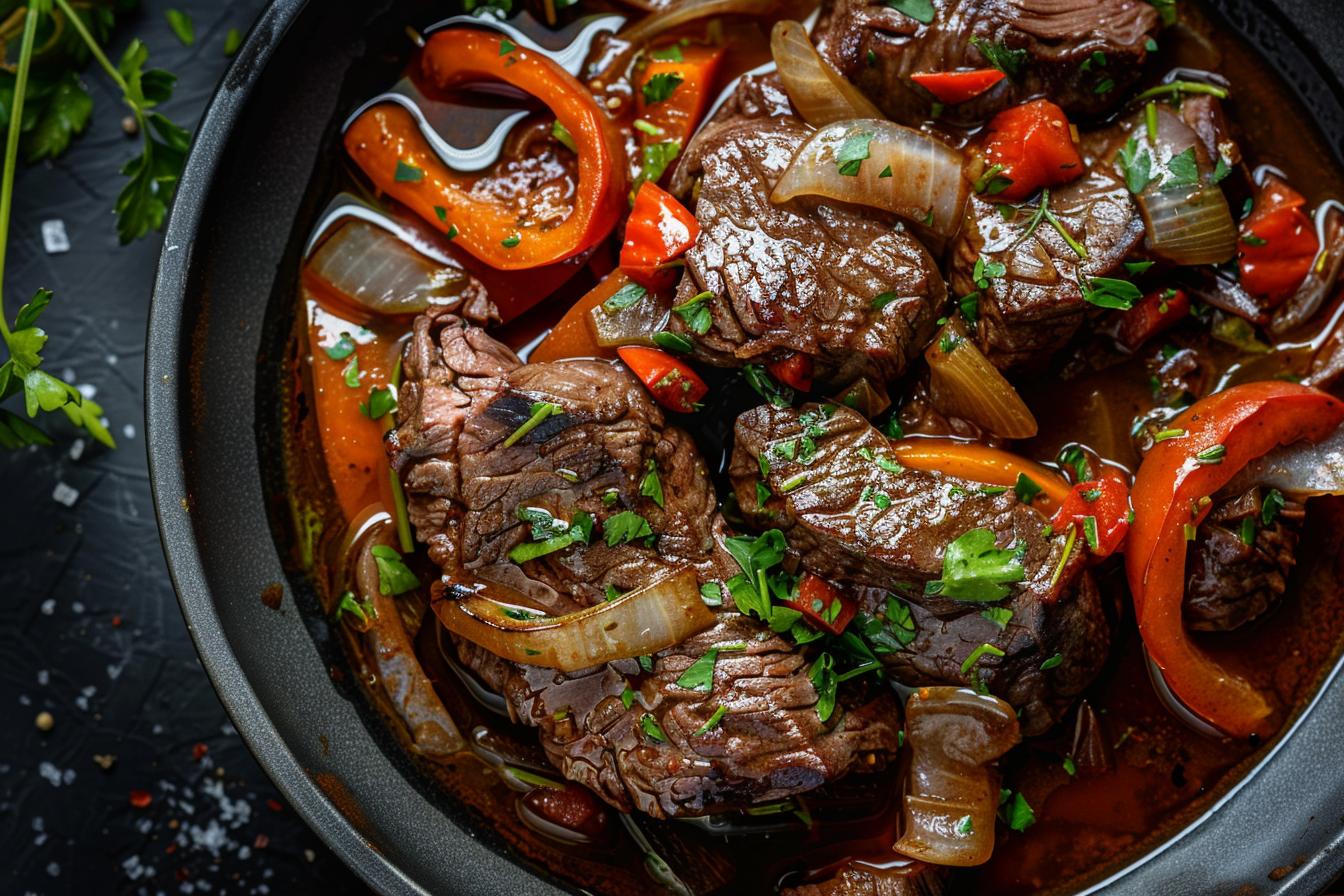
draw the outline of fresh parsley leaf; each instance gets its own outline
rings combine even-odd
[[[713,675],[718,654],[718,648],[710,648],[698,659],[682,673],[675,683],[677,687],[689,690],[708,692],[712,689],[713,681]]]
[[[603,523],[603,531],[606,544],[610,547],[638,540],[651,540],[655,535],[646,519],[637,513],[625,510],[611,516]]]
[[[1264,496],[1261,503],[1260,516],[1262,525],[1266,527],[1271,526],[1278,515],[1282,510],[1285,504],[1284,495],[1277,489],[1270,489]]]
[[[1142,260],[1144,261],[1125,262],[1123,265],[1127,273],[1136,276],[1140,275],[1144,273],[1153,266],[1155,262],[1150,260]]]
[[[887,6],[925,25],[931,24],[935,17],[935,11],[932,0],[886,0]]]
[[[30,75],[29,92],[31,106],[25,109],[24,117],[22,147],[25,160],[31,163],[46,158],[55,158],[67,150],[73,138],[84,131],[92,114],[93,102],[74,71],[65,71],[46,84],[41,84],[39,97],[33,97],[35,79]],[[5,83],[7,72],[0,72],[0,121],[7,117],[10,104],[5,98]],[[14,88],[11,82],[9,92]]]
[[[1036,820],[1031,806],[1020,792],[1014,794],[1008,793],[1012,796],[1004,796],[1001,801],[1000,816],[1012,831],[1023,832],[1033,825]]]
[[[1040,664],[1040,669],[1043,671],[1047,671],[1061,665],[1063,661],[1062,655],[1057,652]]]
[[[1192,145],[1182,152],[1173,156],[1167,164],[1168,175],[1162,183],[1162,190],[1168,190],[1196,186],[1201,182],[1194,148]]]
[[[627,309],[644,300],[647,295],[647,289],[636,283],[631,282],[624,285],[611,296],[603,302],[602,307],[606,312],[613,312]]]
[[[701,736],[716,728],[727,713],[727,709],[724,705],[719,705],[706,721],[706,722],[693,732],[691,736]]]
[[[1012,179],[1000,174],[1004,169],[1004,165],[996,163],[985,170],[972,186],[977,194],[994,195],[1001,193],[1014,183]]]
[[[642,167],[637,183],[633,184],[633,189],[637,190],[640,184],[645,181],[656,182],[660,180],[667,169],[680,153],[681,149],[681,140],[672,140],[645,144],[641,150]]]
[[[652,105],[667,100],[684,80],[680,74],[671,72],[662,72],[653,75],[645,82],[641,89],[646,104]]]
[[[1024,473],[1019,472],[1014,488],[1014,492],[1021,503],[1029,505],[1043,490],[1041,486]]]
[[[651,714],[646,712],[640,716],[640,726],[646,736],[651,740],[657,743],[667,743],[667,737],[656,720]]]
[[[374,386],[371,390],[368,402],[361,402],[359,406],[360,412],[371,419],[378,420],[396,409],[397,405],[396,397],[390,388]]]
[[[424,171],[418,167],[399,159],[395,170],[394,179],[397,182],[418,182],[424,179]]]
[[[1075,483],[1091,481],[1091,467],[1083,450],[1077,445],[1069,445],[1061,450],[1056,459],[1059,464],[1072,470],[1074,474]]]
[[[711,291],[706,291],[693,296],[685,302],[673,307],[672,311],[686,324],[687,328],[697,335],[703,335],[707,333],[713,324],[713,317],[707,302],[715,295]]]
[[[1118,152],[1115,160],[1125,181],[1127,189],[1134,195],[1141,194],[1152,181],[1152,159],[1147,147],[1142,147],[1134,137],[1130,137]]]
[[[870,145],[875,136],[874,132],[868,131],[861,132],[848,134],[842,142],[836,152],[836,163],[839,174],[846,176],[857,176],[863,161],[870,157]]]
[[[837,699],[839,680],[834,668],[834,659],[830,653],[822,652],[809,668],[808,676],[817,694],[816,713],[822,722],[827,722],[834,712]]]
[[[182,44],[189,47],[195,43],[194,25],[190,15],[175,9],[168,9],[165,14],[166,19],[171,30]]]
[[[989,64],[1003,72],[1011,78],[1018,78],[1029,56],[1025,49],[1011,49],[1001,42],[991,42],[981,37],[972,38],[971,43],[981,54]]]
[[[995,624],[1000,630],[1004,630],[1013,617],[1014,611],[1005,607],[992,607],[981,612],[981,616]]]
[[[656,461],[650,457],[645,464],[646,472],[641,482],[640,489],[640,495],[651,498],[661,509],[664,505],[664,495]]]
[[[242,35],[239,29],[235,27],[232,27],[227,30],[223,47],[223,52],[226,57],[230,57],[234,55],[240,47],[242,42]]]
[[[357,621],[357,628],[365,628],[377,615],[376,608],[372,600],[362,602],[357,599],[352,591],[347,590],[342,595],[336,609],[335,618],[338,622],[353,619]]]
[[[360,371],[357,355],[352,355],[343,371],[343,381],[348,388],[357,389],[360,385]]]
[[[782,408],[791,406],[795,396],[794,389],[777,383],[761,365],[748,364],[743,367],[744,377],[749,385],[771,405],[778,408]]]
[[[708,606],[715,607],[722,606],[723,601],[722,586],[717,582],[706,582],[701,585],[699,590],[703,602]]]
[[[501,57],[506,56],[516,50],[517,46],[512,41],[507,38],[501,38],[498,54]]]
[[[987,529],[972,529],[950,543],[944,552],[942,578],[928,582],[924,593],[956,600],[987,602],[1000,600],[1009,594],[1008,584],[1024,581],[1026,575],[1022,563],[1025,544],[1014,550],[999,549],[996,545],[994,533]]]
[[[1086,280],[1081,286],[1083,298],[1088,302],[1099,307],[1118,310],[1130,310],[1142,297],[1142,293],[1136,285],[1127,280],[1103,277],[1097,277]]]
[[[385,595],[399,595],[417,588],[420,584],[418,579],[405,564],[401,558],[402,555],[390,546],[380,544],[372,547],[370,551],[375,561],[379,579],[379,592]]]
[[[684,61],[684,55],[679,44],[675,43],[655,49],[650,52],[650,56],[653,60],[662,61],[680,62]]]
[[[325,351],[329,358],[336,361],[340,361],[345,359],[355,352],[356,348],[355,344],[349,333],[343,331],[333,344],[324,348]]]
[[[625,685],[620,698],[625,709],[630,709],[633,704],[635,697],[635,692],[632,690],[627,682]]]

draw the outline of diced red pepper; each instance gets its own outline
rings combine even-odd
[[[1187,316],[1190,310],[1189,296],[1181,289],[1164,289],[1150,293],[1121,317],[1117,333],[1117,340],[1124,349],[1134,352],[1150,339],[1175,325]]]
[[[1287,299],[1299,286],[1311,268],[1320,248],[1313,223],[1303,210],[1306,200],[1279,177],[1268,175],[1259,189],[1251,212],[1241,224],[1240,255],[1241,284],[1246,291],[1271,303],[1274,308]]]
[[[1058,532],[1075,525],[1093,554],[1100,558],[1108,557],[1119,549],[1128,532],[1130,508],[1128,487],[1121,473],[1113,467],[1105,467],[1099,479],[1076,484],[1051,521],[1052,528]]]
[[[694,216],[672,196],[652,182],[646,181],[640,187],[626,226],[625,239],[620,255],[621,270],[633,280],[649,289],[655,290],[670,287],[679,273],[667,265],[693,246],[701,230]]]
[[[1076,179],[1084,173],[1084,167],[1073,138],[1069,121],[1060,107],[1044,98],[1004,110],[987,125],[983,146],[983,153],[988,166],[1001,165],[998,175],[1013,182],[996,195],[1001,199],[1012,202],[1024,200],[1042,188],[1066,183]]]
[[[1208,499],[1250,463],[1278,446],[1300,441],[1319,442],[1344,423],[1344,403],[1321,391],[1293,383],[1273,380],[1237,385],[1206,397],[1187,409],[1170,423],[1176,435],[1155,444],[1141,463],[1133,487],[1134,519],[1125,554],[1126,573],[1144,646],[1174,695],[1190,710],[1232,737],[1272,734],[1273,697],[1228,668],[1190,637],[1182,620],[1188,540],[1213,506]]]
[[[659,349],[636,346],[626,346],[618,349],[619,356],[631,369],[660,404],[672,411],[687,413],[696,410],[696,405],[708,391],[708,387],[695,371],[682,361]]]
[[[963,71],[915,73],[911,76],[911,80],[918,84],[930,93],[939,101],[946,104],[956,104],[964,102],[983,93],[1003,79],[1006,74],[996,68]]]
[[[853,598],[847,595],[837,586],[822,578],[811,573],[804,573],[800,580],[797,598],[781,602],[803,614],[804,619],[813,627],[837,636],[841,634],[857,612],[857,605]]]
[[[641,122],[636,131],[640,144],[639,174],[646,174],[646,156],[663,157],[672,154],[656,144],[676,143],[677,154],[686,148],[712,97],[718,67],[725,53],[724,48],[691,43],[684,45],[679,43],[654,49],[649,55],[647,64],[637,74],[634,87],[636,120]],[[643,88],[659,75],[666,84],[673,78],[680,79],[666,98],[651,102]],[[673,166],[669,165],[654,181],[658,180]]]
[[[807,392],[811,390],[813,383],[814,364],[812,356],[799,352],[795,352],[789,356],[767,364],[767,370],[776,379],[801,392]]]

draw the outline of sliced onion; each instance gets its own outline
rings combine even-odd
[[[1001,699],[962,688],[945,686],[920,688],[906,701],[906,737],[911,753],[905,788],[902,833],[893,850],[906,856],[939,865],[964,867],[982,864],[993,854],[996,814],[1000,796],[998,775],[991,765],[1020,741],[1020,729],[1014,709]]]
[[[965,329],[954,319],[944,326],[924,355],[930,369],[930,397],[934,406],[944,413],[965,419],[998,436],[1009,439],[1030,438],[1036,434],[1038,426],[1033,414],[1011,384],[988,360],[975,344],[965,336]]]
[[[716,618],[700,597],[698,576],[688,568],[615,599],[564,616],[515,619],[505,613],[522,609],[474,593],[460,599],[446,597],[433,601],[432,608],[447,629],[500,657],[514,662],[574,672],[612,661],[656,653],[712,626]]]
[[[1230,260],[1235,254],[1238,234],[1223,190],[1215,184],[1205,183],[1163,190],[1160,179],[1156,178],[1136,198],[1147,227],[1147,247],[1151,252],[1178,265],[1216,264]],[[1199,137],[1180,117],[1163,105],[1157,107],[1156,138],[1143,151],[1152,153],[1154,173],[1165,174],[1170,159],[1198,145]],[[1204,180],[1208,180],[1208,171],[1200,171]]]
[[[420,313],[432,305],[457,302],[472,280],[462,268],[443,265],[428,259],[396,236],[367,221],[351,218],[339,227],[309,258],[306,270],[354,303],[376,313],[396,315]]]
[[[673,7],[647,16],[629,28],[617,34],[618,38],[636,47],[642,46],[658,36],[688,23],[711,17],[734,15],[749,17],[760,17],[773,13],[779,4],[779,0],[688,0]]]
[[[885,118],[875,105],[818,54],[807,34],[806,28],[798,21],[784,20],[775,24],[771,34],[771,51],[781,79],[791,102],[805,121],[817,128],[838,121],[863,118]]]
[[[589,317],[596,344],[605,347],[615,347],[635,345],[654,346],[653,336],[666,328],[671,306],[665,294],[646,291],[643,297],[624,308],[619,307],[621,292],[619,288],[614,293],[615,307],[612,298],[597,304],[589,310]],[[619,270],[613,274],[626,282],[621,289],[640,288],[621,274]]]
[[[1225,489],[1245,491],[1252,487],[1263,486],[1277,489],[1289,497],[1300,502],[1315,496],[1344,494],[1344,425],[1327,438],[1315,443],[1303,441],[1278,448],[1248,464]]]
[[[884,120],[867,118],[835,122],[815,131],[801,147],[775,187],[770,200],[778,204],[800,196],[818,196],[883,209],[922,224],[940,236],[950,237],[959,227],[970,186],[963,175],[963,154],[932,136]],[[873,135],[868,144],[869,157],[862,161],[855,176],[841,175],[836,156],[848,138]],[[889,167],[891,176],[881,176]]]
[[[1344,269],[1344,205],[1335,200],[1329,200],[1318,206],[1314,218],[1320,252],[1299,287],[1274,314],[1267,328],[1272,335],[1281,336],[1312,318],[1334,292],[1334,287]]]

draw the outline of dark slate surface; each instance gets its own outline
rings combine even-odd
[[[62,160],[19,171],[6,281],[8,317],[40,286],[54,289],[55,299],[42,323],[48,332],[47,365],[103,404],[120,449],[111,452],[52,420],[57,447],[0,455],[0,810],[0,894],[200,893],[229,894],[362,893],[366,891],[281,800],[230,724],[194,653],[167,576],[150,499],[142,429],[144,337],[150,286],[161,243],[157,234],[129,247],[118,247],[110,208],[123,180],[116,171],[139,145],[120,131],[121,101],[99,71],[84,73],[96,107],[88,132]],[[113,42],[113,60],[133,34],[147,41],[153,63],[181,77],[166,113],[184,125],[195,124],[228,62],[221,49],[228,28],[246,30],[265,0],[146,0],[141,14],[124,23]],[[163,18],[169,6],[191,13],[198,40],[189,48],[178,43]],[[43,250],[41,222],[63,220],[71,245],[69,253],[50,255]],[[45,709],[56,721],[50,733],[39,732],[34,718]],[[132,806],[132,791],[144,791],[153,799],[145,809]],[[53,498],[58,489],[79,492],[71,507]],[[116,757],[106,772],[94,756]]]

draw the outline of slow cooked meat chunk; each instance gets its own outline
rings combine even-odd
[[[813,357],[819,381],[842,387],[863,374],[883,384],[899,376],[926,341],[947,291],[931,255],[893,216],[844,204],[801,198],[779,205],[770,202],[771,191],[808,135],[810,128],[792,116],[719,118],[693,142],[673,184],[695,193],[694,212],[702,230],[697,242],[685,255],[686,271],[678,290],[678,303],[708,291],[712,325],[705,334],[690,333],[686,323],[674,315],[671,327],[691,337],[697,358],[722,367],[779,360],[797,352]]]
[[[1142,243],[1145,227],[1131,194],[1110,163],[1115,152],[1103,147],[1082,178],[1048,193],[1048,207],[1063,229],[1087,252],[1084,259],[1053,225],[1037,216],[1042,196],[1019,208],[993,201],[991,197],[973,195],[968,203],[966,221],[952,248],[950,282],[955,295],[979,294],[977,343],[997,368],[1041,367],[1074,336],[1094,308],[1084,299],[1083,287],[1090,278],[1117,276],[1124,258]],[[1004,275],[975,282],[976,263],[980,260],[1004,264]]]
[[[456,590],[485,584],[508,589],[537,614],[560,615],[602,602],[610,589],[627,592],[689,565],[702,582],[727,579],[738,570],[722,546],[723,526],[702,460],[685,432],[669,424],[635,378],[623,366],[586,359],[524,366],[509,349],[449,313],[419,317],[405,355],[398,425],[388,436],[389,453],[407,491],[410,520],[444,575],[433,587],[434,600],[452,600]],[[737,612],[726,592],[713,627],[642,662],[632,658],[573,673],[507,662],[476,645],[455,638],[462,661],[506,697],[513,716],[540,729],[543,746],[555,766],[617,807],[661,817],[701,814],[797,794],[862,767],[879,766],[898,749],[899,707],[885,690],[845,687],[837,711],[822,723],[806,658],[794,644]],[[530,538],[519,508],[567,520],[584,510],[595,520],[592,541],[515,564],[508,552]],[[682,673],[712,650],[720,650],[708,692],[676,685]],[[648,534],[629,541],[597,536],[618,513],[648,523]],[[542,402],[561,408],[520,437],[511,438]],[[662,493],[656,501],[645,482],[654,471]]]
[[[1039,734],[1055,722],[1101,669],[1109,643],[1109,630],[1098,592],[1078,550],[1065,557],[1065,538],[1044,535],[1044,518],[1013,495],[950,476],[902,469],[889,455],[890,441],[854,411],[841,407],[814,406],[803,410],[760,407],[738,418],[730,473],[743,515],[756,527],[782,529],[804,568],[828,579],[863,587],[864,604],[876,613],[893,593],[908,607],[913,633],[903,648],[882,657],[889,671],[905,685],[980,684],[1020,709],[1023,734]],[[1025,577],[1000,604],[954,600],[926,593],[925,584],[942,575],[944,551],[955,539],[976,528],[991,531],[998,547],[1017,550]],[[993,605],[1012,612],[1003,626],[982,612]],[[757,488],[763,471],[768,497],[761,503]],[[982,650],[978,662],[967,659],[984,644],[1003,654]]]
[[[814,36],[823,55],[895,121],[913,125],[931,117],[932,97],[911,83],[912,74],[998,67],[1009,75],[978,98],[944,108],[940,119],[956,124],[979,124],[1008,106],[1045,94],[1072,117],[1097,118],[1118,105],[1141,75],[1147,42],[1157,31],[1160,16],[1145,0],[933,0],[934,18],[926,24],[880,0],[828,0]]]

